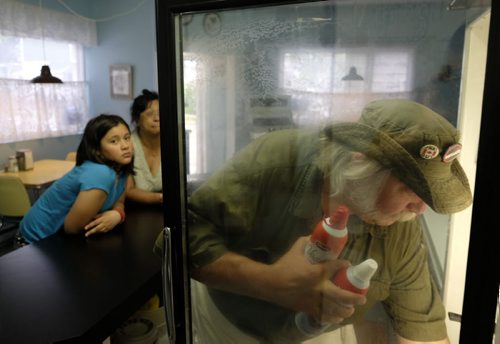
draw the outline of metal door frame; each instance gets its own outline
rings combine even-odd
[[[185,166],[186,152],[183,128],[184,124],[182,100],[182,64],[176,52],[182,51],[182,42],[180,33],[176,31],[179,14],[183,14],[228,9],[271,6],[285,4],[314,2],[316,1],[216,0],[168,1],[156,0],[156,14],[159,98],[161,108],[162,158],[163,191],[165,196],[164,209],[165,225],[171,228],[172,251],[170,257],[172,262],[174,313],[177,343],[190,343],[191,324],[190,311],[189,276],[184,259],[187,255],[186,222],[187,215],[186,206],[187,199],[186,190],[187,184]],[[460,338],[461,343],[482,342],[492,342],[498,294],[498,268],[499,264],[498,243],[494,234],[498,230],[496,224],[498,220],[494,206],[500,194],[499,182],[500,172],[497,167],[500,157],[498,133],[500,126],[500,69],[497,61],[500,61],[500,19],[496,11],[500,11],[500,3],[492,1],[492,12],[490,26],[487,63],[476,181],[463,310],[462,315]],[[477,324],[482,327],[478,332]]]

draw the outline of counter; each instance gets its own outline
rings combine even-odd
[[[155,238],[163,229],[163,212],[160,206],[127,205],[127,216],[125,222],[106,234],[86,238],[82,235],[75,236],[58,234],[8,253],[0,258],[0,343],[51,343],[55,342],[78,343],[100,343],[107,337],[155,293],[161,292],[161,260],[152,251]]]

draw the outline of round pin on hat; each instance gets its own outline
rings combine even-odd
[[[432,159],[433,159],[439,155],[439,149],[436,145],[430,144],[429,144],[422,146],[419,153],[421,158],[429,160]]]
[[[460,154],[462,149],[462,145],[460,143],[456,143],[447,148],[447,149],[443,155],[442,160],[443,162],[447,163],[452,161],[457,158],[459,154]]]

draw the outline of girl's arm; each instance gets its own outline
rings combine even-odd
[[[84,227],[91,222],[98,213],[105,201],[107,196],[106,192],[100,189],[91,189],[89,190],[81,191],[78,195],[74,203],[64,221],[64,232],[71,234],[76,234],[84,231]]]
[[[86,231],[85,236],[89,236],[96,233],[103,233],[112,230],[115,226],[121,222],[121,215],[119,211],[113,209],[119,207],[123,212],[124,208],[125,192],[121,195],[118,201],[114,204],[112,209],[99,214],[99,212],[106,199],[107,195],[102,189],[90,189],[92,190],[81,191],[65,219],[64,226],[64,232],[71,234],[75,234]]]
[[[124,213],[125,208],[125,204],[126,192],[124,191],[120,197],[113,206],[111,210],[116,209],[121,209]]]
[[[93,220],[84,227],[86,237],[98,233],[103,233],[107,232],[111,230],[118,224],[125,220],[124,201],[125,203],[125,190],[120,197],[115,203],[111,209],[98,214],[96,216]]]

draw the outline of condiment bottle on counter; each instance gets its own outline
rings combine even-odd
[[[18,166],[18,162],[16,156],[9,156],[8,161],[8,169],[7,167],[8,172],[18,172],[19,170]]]

